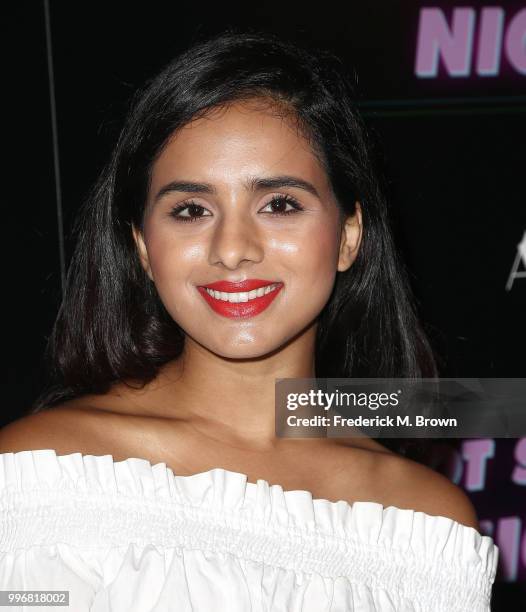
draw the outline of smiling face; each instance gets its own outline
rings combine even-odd
[[[316,318],[329,299],[337,272],[349,268],[357,254],[361,236],[361,208],[342,225],[339,210],[325,171],[309,144],[289,119],[274,114],[260,104],[237,102],[220,109],[215,109],[176,132],[153,165],[142,234],[134,228],[134,235],[143,267],[153,281],[164,306],[188,337],[218,355],[231,358],[259,357],[277,349],[292,338],[315,328]],[[203,287],[220,281],[237,282],[252,279],[263,280],[265,285],[276,284],[275,290],[259,298],[263,291],[233,297],[230,292],[256,291],[255,287],[218,286],[219,293],[210,295]]]

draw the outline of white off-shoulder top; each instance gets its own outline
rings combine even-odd
[[[492,585],[497,571],[498,548],[490,537],[446,517],[365,501],[349,502],[314,499],[309,491],[284,489],[261,479],[251,484],[245,474],[218,468],[188,476],[176,475],[164,462],[153,465],[144,458],[131,458],[115,462],[112,455],[57,454],[53,449],[0,453],[0,590],[69,590],[69,608],[32,606],[8,608],[14,610],[66,610],[79,612],[489,612]]]

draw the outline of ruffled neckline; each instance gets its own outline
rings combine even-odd
[[[219,529],[228,528],[254,538],[257,546],[262,537],[310,542],[315,549],[330,542],[335,555],[334,563],[347,562],[351,550],[373,550],[380,554],[408,555],[416,562],[436,564],[438,559],[478,574],[478,585],[491,584],[496,574],[499,551],[492,538],[451,518],[369,501],[332,501],[314,497],[308,490],[287,490],[262,478],[250,483],[246,474],[218,467],[191,475],[178,475],[164,462],[153,464],[147,459],[136,457],[115,461],[112,454],[98,455],[75,453],[58,455],[53,448],[0,453],[0,504],[2,508],[31,503],[32,507],[59,505],[77,493],[100,518],[112,511],[126,512],[127,531],[115,533],[108,518],[107,533],[102,537],[102,527],[96,532],[101,542],[122,546],[128,536],[140,541],[171,542],[169,532],[176,516],[206,523]],[[30,536],[19,532],[17,542],[9,540],[9,546],[22,545]],[[144,522],[159,514],[157,533]],[[53,526],[45,537],[67,537]],[[73,543],[80,543],[80,535],[73,529],[68,536]],[[334,571],[323,562],[319,571]],[[132,525],[130,515],[137,519]]]
[[[385,506],[379,502],[359,500],[352,503],[342,499],[333,501],[323,498],[314,498],[310,491],[303,489],[294,489],[286,490],[278,483],[272,483],[259,477],[256,482],[249,482],[247,474],[238,471],[217,467],[189,475],[179,475],[164,462],[152,463],[147,459],[139,457],[131,457],[121,460],[115,461],[112,454],[95,455],[76,452],[60,455],[53,449],[37,449],[0,453],[0,491],[13,485],[18,488],[25,488],[29,483],[37,484],[45,473],[47,477],[45,481],[49,482],[49,475],[56,474],[56,468],[61,464],[64,469],[74,465],[90,479],[96,481],[105,488],[110,485],[107,476],[108,467],[114,473],[115,479],[111,484],[112,490],[124,493],[164,498],[171,492],[166,487],[150,486],[161,483],[159,475],[170,474],[185,489],[189,491],[194,489],[194,483],[199,490],[204,482],[212,481],[238,485],[243,489],[245,499],[255,499],[261,489],[275,492],[292,501],[301,498],[319,507],[340,507],[351,513],[355,506],[366,507],[385,513],[391,511],[423,516],[427,520],[436,520],[447,521],[466,530],[471,530],[481,538],[493,542],[492,538],[479,533],[475,528],[464,525],[453,519],[440,515],[433,515],[425,512],[391,505]],[[7,464],[11,456],[16,466],[16,473],[11,473],[11,478],[7,477]],[[38,465],[45,465],[46,470],[39,469]],[[72,476],[71,471],[67,470],[64,474]],[[119,477],[134,475],[132,479]],[[33,469],[28,471],[30,464]]]

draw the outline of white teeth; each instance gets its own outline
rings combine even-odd
[[[208,294],[217,299],[223,301],[228,301],[232,303],[246,302],[254,299],[257,297],[261,297],[276,289],[280,285],[276,283],[268,286],[259,288],[248,292],[221,292],[207,288],[205,288]]]

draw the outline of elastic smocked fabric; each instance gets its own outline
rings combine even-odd
[[[176,475],[165,463],[153,464],[139,457],[114,462],[112,455],[57,454],[52,448],[0,454],[0,590],[69,590],[69,609],[78,612],[439,612],[490,612],[491,588],[496,575],[499,550],[490,537],[446,517],[364,501],[353,502],[314,499],[308,491],[284,491],[281,486],[261,479],[251,484],[245,474],[218,468],[189,476]],[[27,610],[50,610],[46,607],[31,606]]]

